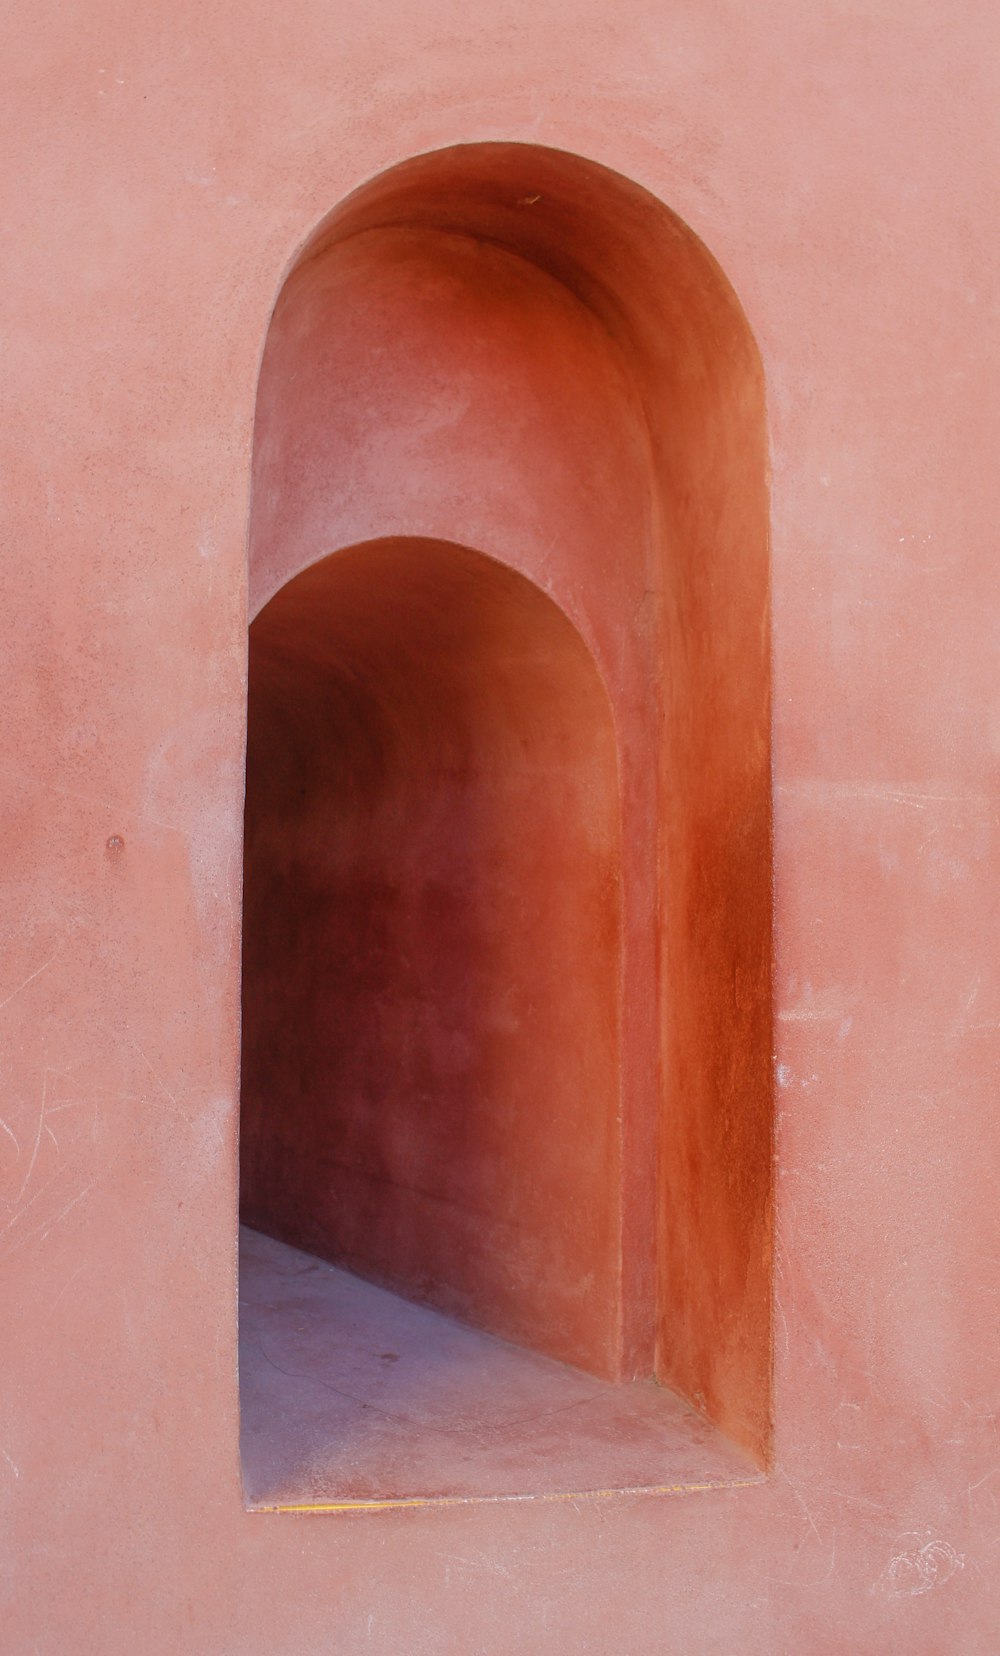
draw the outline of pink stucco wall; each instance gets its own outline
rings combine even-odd
[[[712,1652],[991,1656],[997,1647],[1000,1473],[997,1437],[996,785],[996,341],[990,329],[995,221],[997,27],[992,6],[892,0],[883,5],[511,4],[487,11],[438,0],[375,9],[305,1],[126,8],[97,0],[81,10],[42,4],[7,30],[4,63],[3,497],[4,776],[0,1091],[0,1498],[4,1536],[0,1649],[30,1656],[188,1651],[251,1656]],[[300,1518],[245,1513],[239,1491],[234,1335],[238,979],[248,497],[254,399],[268,316],[295,250],[349,190],[408,155],[487,138],[540,143],[601,161],[657,195],[703,239],[735,286],[765,360],[772,448],[778,1140],[774,1470],[761,1486],[685,1496]]]

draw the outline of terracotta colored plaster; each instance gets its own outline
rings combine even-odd
[[[996,546],[1000,368],[996,335],[997,8],[983,0],[769,0],[767,7],[671,0],[345,5],[342,0],[53,4],[8,10],[3,52],[2,527],[3,638],[0,1136],[0,1646],[18,1656],[653,1656],[995,1656],[1000,1613],[998,1071]],[[641,185],[702,237],[737,290],[766,365],[772,473],[775,863],[775,1312],[772,1467],[753,1487],[308,1517],[247,1512],[240,1481],[235,1353],[239,986],[247,631],[246,551],[254,414],[269,317],[297,254],[335,206],[411,157],[491,140],[586,156]],[[418,532],[507,562],[560,605],[617,697],[616,642],[641,636],[643,592],[609,551],[577,593],[528,568],[466,527],[380,523],[339,535],[337,547]],[[658,1025],[654,996],[623,1006],[622,1072]],[[628,872],[623,852],[623,960],[634,953],[650,890]],[[643,780],[621,728],[622,846]],[[660,453],[715,452],[715,433],[680,421]],[[688,561],[683,613],[705,614],[709,565]],[[673,736],[667,774],[694,768],[699,731]],[[736,1271],[722,1218],[679,1235],[716,1235],[722,1277]],[[689,1166],[705,1166],[701,1110],[683,1125]],[[682,1254],[670,1276],[681,1305],[703,1293]],[[703,678],[737,695],[740,681],[696,655]],[[710,399],[716,379],[689,364],[680,383]],[[672,263],[655,314],[689,291]],[[256,592],[255,609],[299,570],[294,559]],[[697,995],[693,1023],[721,1017],[722,998]],[[716,597],[734,591],[742,559],[733,551]],[[720,518],[704,515],[700,543],[715,547]]]
[[[608,1376],[620,1372],[620,1179],[619,1166],[620,826],[614,735],[607,696],[580,637],[553,604],[524,579],[481,556],[438,543],[395,541],[334,554],[286,584],[257,617],[251,635],[244,929],[242,1211],[250,1223],[497,1332]]]
[[[250,586],[255,606],[298,570],[339,546],[387,534],[444,538],[490,553],[547,589],[581,630],[609,687],[621,752],[624,930],[620,1147],[605,1165],[620,1210],[620,1281],[606,1311],[621,1326],[610,1371],[641,1374],[656,1370],[742,1443],[763,1455],[769,1431],[771,1045],[766,493],[761,371],[737,301],[705,249],[659,202],[602,167],[535,147],[497,144],[461,148],[409,161],[350,197],[312,238],[282,290],[268,337],[257,404]]]

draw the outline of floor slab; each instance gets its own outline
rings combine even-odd
[[[240,1357],[241,1441],[246,1502],[254,1508],[315,1509],[461,1500],[583,1496],[634,1490],[677,1493],[760,1481],[761,1473],[682,1401],[650,1381],[616,1386],[462,1324],[244,1227],[240,1255]]]

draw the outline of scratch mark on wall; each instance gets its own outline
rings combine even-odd
[[[874,802],[896,804],[922,810],[933,804],[945,804],[989,809],[992,803],[987,795],[937,792],[888,783],[870,782],[831,782],[819,780],[802,780],[778,785],[777,793],[838,800],[868,799]]]
[[[807,1006],[779,1009],[777,1013],[778,1019],[784,1021],[840,1021],[844,1016],[843,1012],[838,1009],[827,1010],[820,1007],[811,1007]]]
[[[6,1450],[0,1447],[0,1452],[16,1479],[20,1479],[20,1470]]]
[[[764,1578],[770,1583],[790,1588],[811,1589],[825,1585],[831,1578],[835,1569],[837,1552],[837,1534],[834,1530],[832,1541],[830,1558],[824,1574],[812,1581],[792,1580],[782,1577],[768,1576]]]
[[[73,1284],[86,1267],[88,1261],[84,1260],[79,1264],[62,1285],[50,1307],[50,1316],[54,1313]]]
[[[520,1594],[525,1590],[522,1581],[522,1572],[513,1570],[499,1559],[484,1553],[474,1553],[471,1557],[449,1553],[442,1556],[449,1571],[451,1566],[457,1565],[460,1571],[469,1571],[494,1577],[506,1583],[509,1590],[515,1594]],[[535,1561],[524,1560],[526,1563]]]
[[[889,1514],[894,1510],[883,1504],[852,1491],[845,1491],[824,1485],[812,1485],[818,1492],[828,1495],[839,1501],[858,1506],[875,1513],[884,1514]]]
[[[124,1152],[124,1144],[119,1150],[80,1191],[51,1219],[42,1222],[25,1240],[37,1239],[44,1242],[54,1226],[61,1222],[100,1183]]]
[[[36,1241],[44,1242],[54,1227],[58,1224],[101,1183],[128,1147],[123,1144],[116,1153],[80,1191],[53,1216],[43,1218],[31,1228],[22,1231],[10,1245],[5,1247],[2,1257],[6,1259],[28,1244]],[[31,1204],[27,1204],[20,1214],[14,1216],[19,1219]],[[53,1176],[42,1189],[55,1180]]]
[[[155,1068],[142,1048],[136,1041],[132,1040],[130,1043],[144,1063],[155,1081],[165,1096],[173,1103],[175,1107],[180,1108],[179,1101]]]
[[[780,1300],[776,1299],[774,1307],[781,1324],[783,1337],[784,1351],[787,1356],[790,1348],[790,1336],[788,1322],[787,1318]]]
[[[991,1514],[995,1514],[997,1510],[997,1497],[993,1489],[983,1488],[994,1478],[1000,1475],[1000,1467],[994,1467],[974,1482],[969,1484],[966,1491],[966,1500],[968,1508],[970,1524],[974,1521],[974,1506],[981,1506]],[[973,1497],[979,1489],[984,1489],[984,1495],[974,1502]]]
[[[785,1471],[781,1471],[780,1475],[788,1485],[800,1509],[807,1521],[817,1541],[822,1545],[822,1538],[811,1512],[797,1485]]]
[[[49,1071],[47,1066],[43,1071],[41,1100],[36,1134],[28,1166],[20,1187],[11,1204],[16,1213],[22,1199],[28,1188],[36,1163],[45,1125]]]
[[[865,1446],[857,1436],[853,1437],[848,1436],[842,1437],[838,1434],[846,1429],[838,1420],[837,1425],[838,1435],[836,1441],[838,1449],[861,1449]],[[834,1408],[829,1417],[831,1421],[836,1421],[838,1415],[846,1411],[856,1414],[861,1413],[861,1405],[853,1401],[843,1401]]]
[[[58,947],[44,962],[2,1000],[0,1000],[0,1012],[5,1008],[49,968],[59,952]]]
[[[914,1597],[928,1592],[943,1585],[965,1567],[965,1558],[948,1543],[938,1539],[932,1539],[921,1545],[893,1555],[872,1589],[878,1589],[890,1597]]]
[[[0,1229],[0,1237],[4,1237],[21,1222],[24,1217],[54,1183],[61,1177],[64,1170],[60,1167],[46,1179],[42,1183],[31,1197],[12,1213],[9,1218]]]

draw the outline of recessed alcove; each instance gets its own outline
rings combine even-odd
[[[245,1490],[252,1505],[283,1507],[740,1482],[767,1459],[770,1427],[770,942],[766,448],[760,363],[739,304],[705,248],[659,201],[593,162],[528,145],[484,144],[414,158],[348,197],[305,247],[283,285],[268,334],[258,393],[251,521],[241,1160],[241,1401]]]
[[[520,574],[460,547],[405,539],[337,552],[292,580],[265,607],[251,628],[245,859],[242,1207],[248,1223],[482,1327],[610,1378],[618,1374],[620,830],[615,744],[609,702],[588,650],[558,607]]]

